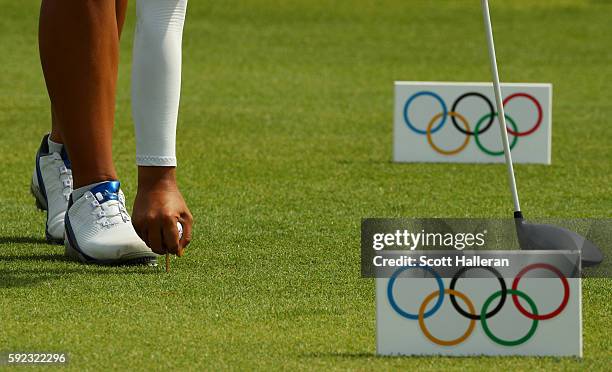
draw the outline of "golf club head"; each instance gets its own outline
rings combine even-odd
[[[557,250],[580,251],[581,255],[582,266],[586,267],[590,266],[594,266],[602,262],[603,258],[603,254],[599,248],[590,241],[578,234],[562,227],[545,224],[536,224],[525,222],[522,217],[515,219],[516,227],[519,243],[522,250]]]

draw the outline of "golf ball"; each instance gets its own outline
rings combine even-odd
[[[183,227],[181,223],[177,221],[177,226],[179,234],[179,239],[182,239],[183,233]]]

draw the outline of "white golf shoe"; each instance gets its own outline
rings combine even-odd
[[[66,238],[65,243],[66,255],[84,262],[105,265],[134,264],[156,265],[157,255],[142,241],[133,228],[129,215],[125,207],[125,198],[121,190],[119,181],[107,181],[93,187],[75,201],[71,195],[65,219]]]
[[[47,211],[47,215],[45,233],[46,238],[50,243],[61,244],[64,242],[64,217],[68,204],[69,197],[73,189],[72,173],[70,164],[65,148],[60,152],[50,152],[48,142],[48,135],[45,135],[39,148],[36,157],[36,162],[31,184],[31,192],[34,196],[36,200],[36,204],[39,209]]]

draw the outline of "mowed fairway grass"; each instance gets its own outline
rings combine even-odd
[[[70,369],[331,369],[503,369],[524,370],[576,369],[605,370],[612,363],[610,280],[590,279],[583,281],[584,358],[381,358],[375,356],[374,280],[360,278],[360,219],[364,217],[511,217],[511,203],[504,165],[398,164],[391,163],[393,88],[394,80],[489,81],[490,76],[479,1],[197,1],[190,1],[184,40],[184,75],[178,136],[179,176],[183,192],[196,219],[194,240],[185,257],[173,260],[170,275],[159,269],[85,266],[63,259],[63,248],[43,242],[44,214],[37,211],[28,190],[37,147],[51,120],[37,50],[38,1],[0,0],[0,124],[3,132],[0,138],[0,351],[68,351]],[[552,166],[518,165],[516,169],[524,211],[531,217],[610,217],[612,206],[612,88],[612,35],[610,31],[612,4],[606,1],[491,1],[502,81],[549,82],[554,85]],[[114,147],[115,161],[130,204],[136,192],[135,144],[130,113],[130,64],[135,13],[132,1],[122,41]]]

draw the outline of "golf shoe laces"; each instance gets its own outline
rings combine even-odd
[[[58,163],[59,179],[62,186],[62,193],[66,200],[68,201],[73,190],[73,183],[72,170],[65,165],[64,161],[59,153],[54,153],[52,154],[54,162]]]
[[[129,222],[131,219],[125,207],[125,198],[122,193],[118,193],[118,200],[107,200],[102,203],[99,202],[104,200],[103,195],[99,192],[94,195],[94,194],[89,191],[84,194],[84,198],[89,202],[92,209],[91,214],[96,216],[97,220],[96,222],[104,227],[109,228],[117,224]]]

